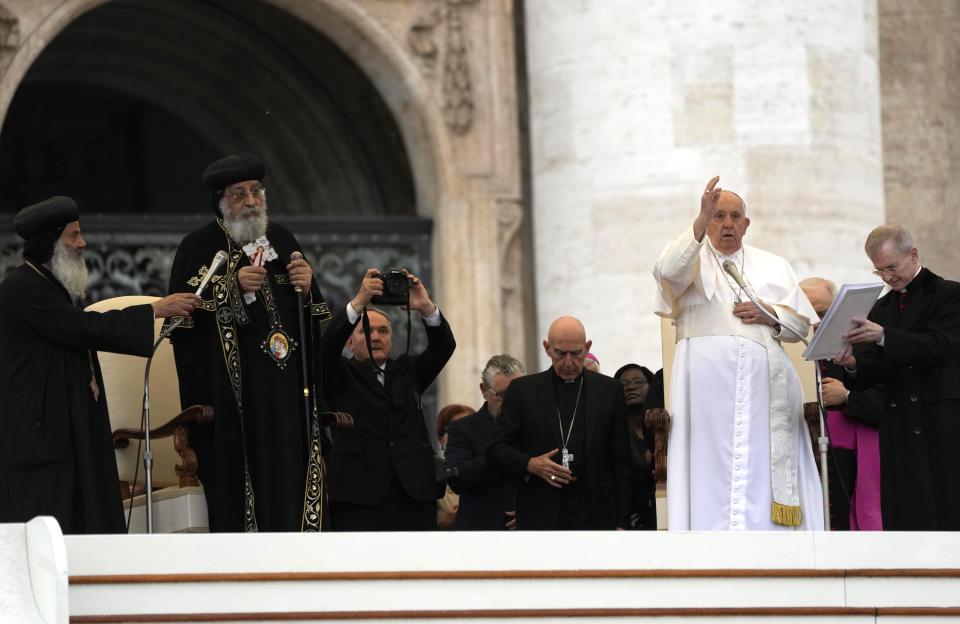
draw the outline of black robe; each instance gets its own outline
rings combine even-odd
[[[151,351],[154,325],[151,305],[142,305],[104,313],[86,312],[75,306],[66,290],[44,266],[24,264],[13,271],[0,285],[0,482],[0,522],[24,522],[38,515],[54,515],[64,533],[116,533],[125,531],[118,476],[105,395],[96,350],[148,357]],[[95,402],[90,383],[93,374],[100,390],[99,400]]]
[[[880,422],[879,435],[881,462],[881,504],[884,530],[960,530],[960,365],[960,283],[943,279],[925,268],[908,284],[904,313],[901,319],[898,302],[899,292],[893,291],[878,299],[868,318],[884,327],[885,339],[883,348],[874,344],[856,345],[857,371],[855,377],[846,376],[845,382],[854,389],[882,388],[885,403]]]
[[[229,259],[202,296],[202,304],[171,337],[177,365],[182,405],[206,404],[214,407],[214,423],[190,427],[190,442],[198,456],[198,475],[205,488],[211,532],[319,530],[325,509],[320,460],[320,432],[316,419],[317,397],[312,378],[319,372],[307,370],[307,387],[311,389],[311,451],[308,456],[301,370],[301,350],[296,292],[289,284],[286,268],[291,253],[301,249],[290,231],[271,223],[266,235],[279,257],[265,264],[269,277],[253,304],[245,304],[235,276],[238,269],[250,263],[244,251],[226,235],[218,219],[183,238],[173,263],[169,292],[194,292],[217,250],[227,251]],[[315,368],[322,325],[331,315],[315,282],[303,310],[307,333],[308,370]],[[287,336],[296,345],[283,369],[262,348],[272,330],[270,308],[274,309]]]

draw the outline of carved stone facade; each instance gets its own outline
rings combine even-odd
[[[340,48],[370,79],[398,125],[414,181],[418,216],[432,221],[431,247],[432,291],[452,324],[459,347],[440,380],[440,402],[479,403],[476,388],[482,366],[492,354],[508,350],[523,359],[532,359],[533,294],[526,290],[521,268],[530,264],[529,251],[521,242],[529,222],[522,192],[513,0],[262,0],[266,4],[295,17]],[[18,87],[37,57],[75,20],[111,0],[4,0],[9,11],[0,10],[0,117],[5,117]],[[134,252],[95,254],[106,273],[108,264],[163,273],[163,263],[149,244]],[[325,254],[318,260],[329,281],[335,281],[340,262],[349,262],[350,248],[345,246],[342,254]],[[115,0],[132,7],[162,0]],[[352,273],[337,288],[349,292]],[[133,283],[110,286],[116,289],[144,287]],[[88,222],[85,227],[92,232],[96,226]]]

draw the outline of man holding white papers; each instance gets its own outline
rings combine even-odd
[[[677,342],[671,391],[672,400],[668,463],[668,514],[670,530],[729,530],[822,529],[824,522],[821,490],[808,433],[802,417],[802,393],[796,373],[780,342],[800,339],[788,329],[792,328],[804,336],[815,313],[784,258],[741,243],[749,224],[742,198],[717,187],[717,176],[709,182],[701,198],[700,211],[691,227],[664,248],[653,273],[659,285],[655,309],[659,316],[676,319]],[[725,262],[733,263],[735,270],[776,321],[769,319],[748,297],[736,279],[723,268]]]
[[[891,290],[878,300],[867,318],[854,317],[856,327],[845,335],[846,342],[857,346],[838,355],[836,361],[854,373],[846,375],[845,383],[852,388],[867,388],[885,384],[885,408],[880,421],[881,502],[884,530],[960,530],[960,283],[941,278],[920,265],[918,252],[910,233],[900,225],[884,225],[871,231],[864,248],[876,271]]]

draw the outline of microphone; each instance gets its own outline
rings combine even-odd
[[[779,319],[764,308],[755,293],[749,288],[739,272],[734,261],[727,260],[722,263],[723,270],[731,276],[746,295],[757,307],[762,314],[775,323],[785,328],[798,337],[803,344],[809,344],[804,336],[794,328]]]
[[[195,296],[200,296],[205,289],[216,272],[227,260],[227,253],[222,250],[216,251],[216,253],[212,261],[199,286],[195,292]]]
[[[303,259],[303,254],[299,251],[293,251],[290,256],[290,261],[292,262],[298,260]],[[295,285],[295,291],[298,293],[302,293],[301,287]]]
[[[741,289],[745,292],[749,290],[745,282],[739,272],[734,262],[730,260],[725,260],[722,265],[723,269],[731,276]]]
[[[227,253],[222,250],[218,250],[211,262],[209,267],[194,294],[199,297],[207,287],[214,274],[227,260]],[[154,346],[154,352],[163,339],[167,337],[184,322],[184,317],[176,317],[162,331]]]

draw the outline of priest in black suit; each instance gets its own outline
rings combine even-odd
[[[631,470],[624,395],[620,384],[609,377],[584,369],[583,362],[591,344],[580,321],[571,317],[561,317],[551,324],[544,347],[553,364],[548,370],[512,381],[506,393],[495,440],[486,453],[488,464],[510,476],[522,480],[518,487],[516,505],[517,528],[524,530],[569,530],[626,528],[630,522]]]
[[[340,531],[430,530],[436,528],[436,499],[443,495],[444,485],[437,481],[433,451],[421,408],[421,396],[439,374],[455,350],[455,340],[450,328],[419,278],[409,273],[409,308],[422,318],[429,344],[423,353],[390,358],[392,330],[389,318],[382,311],[368,306],[374,296],[383,295],[384,285],[378,269],[372,268],[366,272],[355,298],[336,314],[325,331],[322,342],[323,394],[333,410],[351,414],[354,424],[353,430],[334,432],[327,474],[333,530]],[[341,354],[346,344],[352,351],[354,358],[344,358]],[[368,325],[369,347],[364,329]]]
[[[867,319],[855,318],[856,326],[844,339],[856,347],[840,354],[835,360],[847,368],[845,383],[853,388],[883,387],[885,408],[880,421],[881,503],[884,530],[960,530],[960,356],[960,283],[947,280],[920,266],[918,251],[910,234],[900,225],[888,225],[875,228],[864,245],[875,271],[891,289],[875,303]]]
[[[200,300],[192,294],[179,294],[142,305],[101,313],[84,311],[79,305],[87,286],[88,274],[83,255],[86,244],[81,232],[77,204],[69,197],[54,197],[19,211],[14,220],[14,231],[24,239],[24,263],[12,271],[0,285],[0,504],[0,522],[25,522],[38,515],[55,516],[64,533],[117,533],[125,531],[115,455],[97,350],[145,357],[151,354],[155,318],[189,314]]]
[[[524,366],[515,358],[506,354],[492,356],[481,373],[480,391],[486,402],[475,412],[448,424],[445,457],[448,466],[456,471],[456,478],[451,481],[451,487],[459,496],[459,505],[456,516],[455,530],[501,530],[513,527],[515,483],[488,465],[484,454],[494,437],[505,394],[511,382],[524,374]]]

